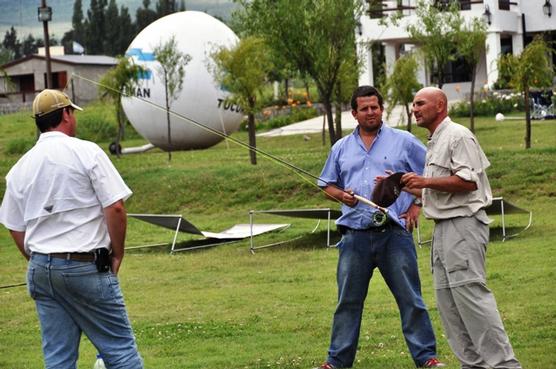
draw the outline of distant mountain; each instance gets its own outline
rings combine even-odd
[[[0,0],[0,42],[3,38],[5,33],[13,25],[17,31],[18,37],[21,40],[30,33],[37,37],[42,37],[43,33],[42,23],[38,21],[37,14],[37,9],[40,4],[40,0]],[[49,33],[54,35],[59,41],[65,32],[71,29],[71,20],[73,13],[74,0],[46,0],[48,6],[52,7],[53,14],[53,18],[49,25]],[[193,10],[202,11],[225,20],[229,20],[233,9],[237,6],[232,0],[185,0],[187,10]],[[125,6],[129,9],[131,15],[134,19],[136,9],[142,6],[143,0],[116,0],[118,7]],[[84,17],[86,18],[90,0],[82,0]],[[155,9],[157,0],[151,0],[150,8]]]

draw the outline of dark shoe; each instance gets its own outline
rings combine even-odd
[[[446,367],[446,365],[441,362],[436,358],[433,358],[429,359],[420,367],[425,368],[433,368],[442,367]]]
[[[337,369],[336,367],[331,364],[327,362],[324,363],[320,366],[316,368],[313,369]]]

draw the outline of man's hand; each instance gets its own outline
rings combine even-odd
[[[341,201],[345,204],[351,207],[355,206],[358,200],[355,198],[354,193],[351,189],[347,189],[347,190],[343,192]]]
[[[355,206],[358,200],[355,198],[354,193],[351,189],[346,189],[345,191],[336,187],[332,185],[330,185],[326,187],[325,186],[324,190],[328,198],[330,198],[341,202],[351,207]]]
[[[116,275],[119,269],[124,256],[124,247],[127,223],[127,217],[125,208],[122,200],[119,200],[111,205],[103,209],[104,215],[108,230],[111,242],[111,251],[112,249],[111,258],[112,256],[111,262],[112,272]]]
[[[24,246],[25,234],[25,232],[10,230],[10,233],[14,241],[20,252],[25,258],[26,260],[30,260],[30,256],[26,253]]]
[[[112,273],[116,275],[118,272],[122,262],[122,258],[118,256],[114,256],[112,253],[111,258],[111,269]]]
[[[418,206],[414,204],[412,204],[405,213],[401,214],[399,218],[405,219],[406,225],[406,229],[410,232],[412,232],[414,228],[418,225],[418,220],[420,213],[421,208]]]
[[[412,193],[416,190],[420,190],[427,187],[427,179],[424,177],[417,174],[413,172],[410,172],[403,175],[401,179],[401,183],[405,186],[404,189]]]

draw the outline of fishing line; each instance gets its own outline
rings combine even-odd
[[[328,182],[302,168],[296,166],[259,148],[254,147],[238,139],[232,137],[215,129],[198,122],[195,120],[184,115],[168,109],[170,114],[182,120],[187,121],[198,127],[236,144],[260,154],[268,160],[272,161],[286,168],[291,170],[296,174],[304,181],[317,188],[321,191],[325,193],[324,189],[319,186],[302,175],[310,177],[315,180],[323,182],[327,185],[333,186],[345,192],[343,188]],[[104,88],[115,92],[122,96],[130,98],[134,98],[147,104],[159,110],[166,112],[166,108],[144,98],[132,95],[124,91],[120,91],[110,86],[105,85],[101,83],[82,76],[78,74],[72,74],[71,78],[75,77]],[[380,206],[368,199],[352,192],[351,193],[356,199],[378,210],[384,214],[388,214],[388,209]],[[344,203],[338,199],[330,197],[327,193],[328,197],[342,204]],[[386,221],[386,216],[383,220]]]

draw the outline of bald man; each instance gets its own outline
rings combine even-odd
[[[428,87],[420,90],[413,99],[413,110],[417,125],[430,131],[424,174],[408,173],[401,178],[408,191],[422,196],[424,213],[426,217],[435,221],[431,258],[434,283],[437,297],[437,304],[448,341],[454,353],[461,363],[461,369],[497,368],[522,368],[515,356],[499,314],[494,296],[486,285],[485,260],[489,235],[489,220],[484,209],[492,202],[491,188],[485,171],[490,165],[475,136],[465,127],[451,121],[447,112],[447,97],[441,89]]]

